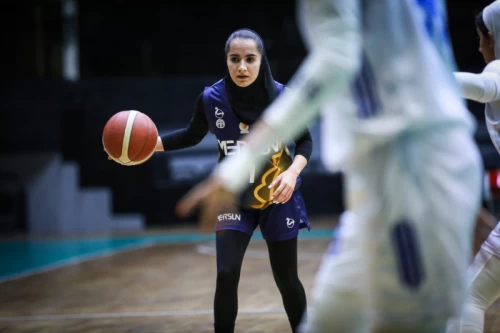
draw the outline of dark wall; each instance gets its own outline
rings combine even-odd
[[[144,0],[139,2],[134,0],[78,0],[79,16],[76,24],[80,45],[80,68],[82,78],[121,77],[148,77],[218,75],[224,73],[225,67],[223,52],[224,42],[232,31],[244,27],[255,29],[264,38],[271,63],[276,77],[284,82],[288,80],[306,53],[295,23],[295,0],[285,4],[260,0],[255,0],[250,3],[227,3],[219,1],[162,1]],[[11,51],[2,54],[10,60],[0,63],[3,77],[25,78],[43,76],[61,77],[61,50],[63,38],[62,26],[61,0],[8,0],[2,2],[0,13],[3,22],[9,22],[8,29],[4,29],[3,47]],[[474,18],[477,12],[491,1],[487,0],[448,0],[450,30],[457,61],[462,69],[479,68],[482,62],[476,46],[472,46],[476,41]]]
[[[2,76],[1,121],[6,125],[0,133],[0,139],[10,144],[1,146],[3,151],[25,151],[48,150],[60,151],[66,159],[79,161],[81,168],[81,186],[112,186],[115,200],[115,211],[143,211],[151,224],[177,220],[172,212],[175,203],[204,173],[195,173],[190,180],[176,180],[169,165],[180,154],[174,153],[157,154],[147,164],[131,168],[123,167],[107,160],[101,144],[102,128],[109,117],[120,110],[134,109],[146,112],[163,132],[184,126],[190,119],[195,99],[202,89],[225,74],[224,43],[231,32],[242,27],[253,28],[263,36],[275,79],[286,84],[306,54],[295,23],[293,0],[289,6],[265,1],[225,4],[217,2],[173,1],[162,2],[122,0],[103,1],[79,0],[79,16],[76,25],[79,38],[81,80],[74,83],[62,80],[62,45],[63,37],[60,1],[4,1],[0,18],[16,17],[3,42],[8,61],[0,62]],[[473,16],[490,1],[449,1],[450,31],[456,57],[460,70],[479,71],[485,66],[478,48]],[[305,171],[304,196],[311,214],[339,213],[342,209],[341,176],[326,174],[319,163],[313,162]],[[476,138],[481,148],[487,167],[500,167],[499,159],[481,123]],[[190,154],[213,157],[215,148],[209,145]],[[483,105],[470,103],[471,112],[481,121]]]

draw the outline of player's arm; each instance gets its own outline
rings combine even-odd
[[[295,140],[296,147],[295,148],[295,154],[294,159],[292,164],[289,168],[289,170],[294,172],[298,177],[307,164],[309,160],[312,153],[313,146],[313,142],[311,134],[308,128],[306,126],[306,130]]]
[[[295,141],[295,152],[292,164],[290,166],[287,170],[293,173],[297,177],[298,177],[307,164],[309,160],[312,153],[313,146],[313,142],[311,134],[307,126],[305,130]]]
[[[201,142],[209,130],[209,128],[204,111],[202,96],[204,94],[200,94],[195,103],[195,111],[187,127],[167,134],[161,135],[158,138],[155,151],[168,151],[181,149],[191,147]]]
[[[311,51],[290,82],[287,89],[270,105],[263,115],[262,120],[257,123],[247,137],[248,143],[242,153],[236,157],[227,158],[214,173],[223,183],[226,187],[234,192],[240,192],[247,185],[246,179],[242,176],[248,174],[248,168],[255,163],[256,167],[261,167],[264,157],[258,153],[275,140],[284,137],[295,137],[305,129],[318,115],[327,102],[338,97],[348,91],[351,80],[360,66],[361,41],[360,24],[360,9],[358,0],[302,0],[299,9],[302,21],[301,29]]]
[[[487,103],[500,100],[500,60],[495,60],[486,66],[483,72],[479,74],[460,72],[454,73],[455,77],[462,89],[464,98],[483,103]]]
[[[299,155],[303,156],[306,160],[307,161],[309,160],[312,153],[313,146],[313,142],[311,134],[308,128],[306,127],[305,131],[295,140],[295,146],[296,144],[295,152],[295,156],[299,156]]]
[[[313,146],[313,142],[311,134],[307,126],[305,130],[295,141],[295,155],[293,161],[288,170],[292,172],[298,177],[307,164],[309,160],[312,153]]]

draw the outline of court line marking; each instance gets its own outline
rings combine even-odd
[[[59,320],[92,319],[123,318],[148,317],[166,317],[185,316],[208,315],[213,315],[213,309],[201,309],[199,310],[162,311],[138,312],[108,313],[69,314],[40,315],[28,316],[22,316],[0,317],[0,322],[14,322],[37,321],[55,321]],[[280,308],[263,308],[259,309],[241,309],[237,312],[240,314],[262,314],[285,313],[284,309]],[[496,303],[491,306],[494,307],[500,307],[500,303]]]
[[[155,243],[146,239],[145,241],[139,243],[127,245],[117,248],[113,249],[109,249],[103,250],[97,253],[71,257],[69,258],[60,260],[54,263],[27,270],[25,271],[2,278],[0,278],[0,284],[6,282],[17,279],[41,273],[47,272],[63,267],[67,266],[76,265],[88,261],[105,257],[111,256],[115,254],[124,252],[131,251],[155,245]]]
[[[214,314],[212,309],[202,309],[200,310],[163,311],[153,312],[134,312],[112,313],[100,313],[78,314],[64,314],[46,315],[24,316],[0,317],[0,322],[13,322],[36,321],[52,321],[61,320],[84,319],[94,319],[117,318],[149,317],[166,317],[185,316],[208,315]],[[284,313],[284,309],[266,308],[260,309],[242,309],[238,310],[238,314],[261,314]]]
[[[297,258],[299,260],[321,260],[326,251],[326,249],[324,253],[319,253],[302,251],[298,251]],[[269,255],[267,251],[259,250],[247,250],[245,253],[245,258],[264,259],[268,259]],[[214,256],[216,255],[216,250],[215,245],[196,245],[196,251],[200,254]]]

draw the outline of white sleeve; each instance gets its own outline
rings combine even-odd
[[[479,74],[468,73],[462,72],[454,73],[455,77],[462,89],[464,98],[483,103],[487,103],[500,100],[500,60],[496,60],[487,65],[483,72]]]
[[[302,19],[301,31],[305,36],[310,52],[288,85],[289,89],[285,91],[270,105],[262,116],[262,120],[272,129],[246,146],[239,155],[226,158],[217,168],[216,173],[226,186],[234,192],[240,192],[247,184],[246,176],[254,164],[259,169],[266,157],[259,153],[277,139],[295,137],[305,129],[318,115],[327,102],[347,92],[352,78],[357,72],[360,65],[361,41],[360,5],[358,0],[302,0],[299,9],[299,14]]]

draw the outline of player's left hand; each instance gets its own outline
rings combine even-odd
[[[269,186],[269,188],[276,188],[274,192],[271,197],[274,203],[286,203],[291,197],[294,191],[296,184],[298,174],[292,170],[289,169],[280,174]]]
[[[217,221],[217,217],[222,210],[225,212],[237,212],[236,197],[237,196],[223,186],[219,179],[214,176],[210,176],[210,177],[196,186],[185,195],[179,202],[176,207],[176,214],[181,217],[186,217],[194,212],[198,207],[201,210],[200,215],[199,228],[201,233],[208,233],[212,232]]]

